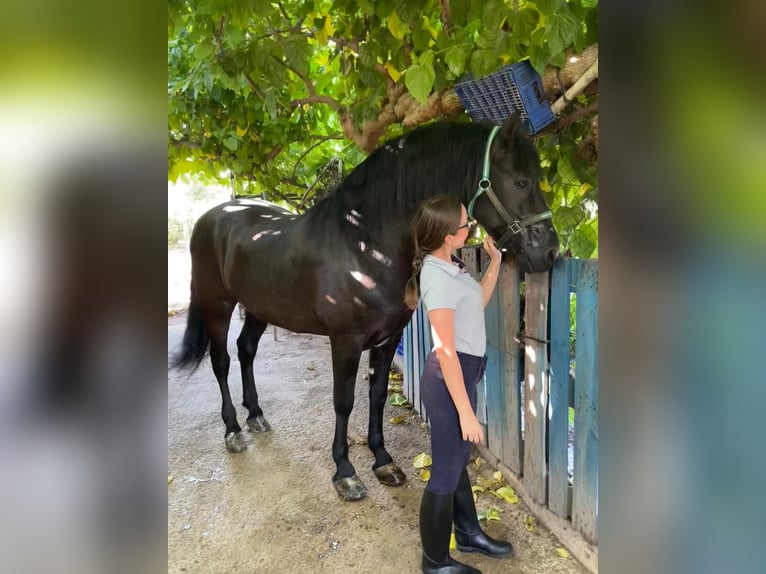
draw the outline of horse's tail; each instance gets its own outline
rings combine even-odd
[[[192,297],[189,308],[186,328],[181,347],[171,361],[171,368],[190,369],[193,373],[197,368],[205,356],[208,348],[209,338],[205,324],[203,312],[199,304]]]

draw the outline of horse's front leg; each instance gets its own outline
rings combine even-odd
[[[401,330],[393,335],[381,346],[371,348],[369,356],[370,370],[370,383],[369,396],[370,402],[368,444],[375,457],[375,462],[372,468],[380,483],[389,486],[399,486],[404,484],[406,477],[401,468],[394,462],[384,446],[383,427],[383,413],[387,396],[389,372],[398,342],[401,337]]]
[[[332,450],[333,458],[336,465],[336,472],[333,478],[333,483],[341,499],[346,500],[359,500],[365,497],[367,493],[367,488],[357,476],[354,468],[348,458],[348,449],[347,434],[349,417],[353,407],[355,382],[364,342],[364,336],[359,334],[330,335],[333,367],[333,399],[336,418],[336,424]]]

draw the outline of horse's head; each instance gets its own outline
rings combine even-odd
[[[469,211],[487,230],[507,256],[514,257],[520,269],[525,272],[545,271],[551,268],[559,248],[559,241],[551,221],[551,214],[546,205],[540,187],[541,170],[539,156],[516,111],[494,135],[490,146],[489,167],[484,159],[484,176],[479,185],[481,189],[471,203]]]

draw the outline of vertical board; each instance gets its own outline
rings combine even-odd
[[[486,444],[490,451],[499,456],[503,448],[503,427],[506,419],[505,408],[505,396],[502,360],[500,349],[500,331],[499,327],[500,301],[498,290],[496,289],[484,310],[487,348],[486,347],[487,361],[485,376],[486,416],[487,421]]]
[[[520,329],[520,284],[518,271],[514,262],[501,265],[497,289],[500,300],[499,308],[501,317],[500,322],[502,357],[502,372],[506,418],[503,424],[503,451],[495,453],[511,470],[520,475],[523,471],[523,444],[521,430],[521,409],[520,384],[523,377],[520,367],[521,347],[516,339]]]
[[[598,273],[597,260],[588,260],[583,263],[582,272],[577,281],[576,338],[575,361],[575,423],[573,497],[572,506],[572,524],[593,542],[597,544],[598,444],[598,363],[597,359],[598,325]]]
[[[421,370],[421,375],[425,364],[426,358],[430,350],[430,325],[425,308],[420,304],[417,310],[419,321],[419,327],[417,340],[418,342],[418,351],[417,356]],[[426,417],[426,409],[423,403],[419,385],[418,384],[419,413],[424,420]]]
[[[412,321],[410,321],[403,331],[403,358],[404,362],[403,385],[403,392],[406,398],[412,403],[414,393],[413,368],[413,363],[412,342],[413,336]]]
[[[420,359],[419,346],[418,341],[420,337],[421,321],[420,322],[422,304],[419,304],[417,309],[413,314],[411,323],[413,335],[412,340],[413,374],[413,396],[409,399],[415,410],[420,414],[422,413],[420,394],[420,380],[423,366]]]
[[[549,469],[548,492],[548,507],[556,514],[565,519],[569,517],[568,472],[568,418],[569,396],[570,330],[570,281],[568,260],[560,257],[555,261],[551,276],[550,303],[550,383],[548,417],[548,461]]]
[[[526,274],[525,319],[525,345],[524,440],[524,484],[531,496],[540,504],[545,504],[547,491],[546,438],[546,420],[548,397],[547,379],[548,373],[547,348],[547,323],[549,280],[549,273]]]
[[[484,444],[486,445],[488,440],[487,417],[486,390],[485,380],[481,380],[477,387],[477,419],[482,424],[484,435]],[[466,271],[472,275],[478,282],[479,280],[480,264],[479,251],[473,248],[465,248],[460,251],[459,257],[464,261]]]

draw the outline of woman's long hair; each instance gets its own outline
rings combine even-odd
[[[461,203],[457,197],[450,195],[437,195],[420,203],[412,220],[413,232],[415,247],[415,253],[412,264],[412,275],[407,283],[405,293],[404,302],[411,309],[416,309],[419,296],[419,276],[425,255],[437,249],[442,246],[447,235],[454,234],[460,224],[461,212]]]

